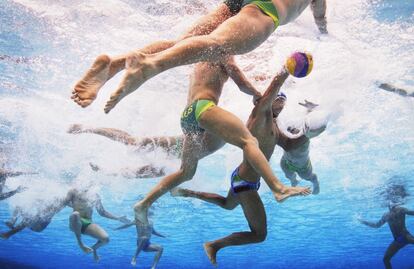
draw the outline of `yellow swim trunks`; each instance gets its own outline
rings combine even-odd
[[[252,4],[257,6],[262,12],[270,17],[271,17],[274,22],[275,26],[275,30],[279,25],[279,22],[278,13],[276,9],[271,0],[244,0],[243,3],[243,7],[249,4]]]

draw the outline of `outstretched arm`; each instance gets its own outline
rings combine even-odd
[[[160,237],[165,238],[165,236],[159,233],[153,228],[152,230],[152,234],[153,234]]]
[[[128,228],[136,224],[134,223],[136,222],[129,222],[131,223],[127,223],[116,228],[113,230],[119,230]]]
[[[266,112],[271,111],[272,105],[273,102],[279,92],[280,89],[289,75],[288,71],[284,66],[279,72],[273,79],[265,92],[262,97],[259,101],[255,108],[259,112]]]
[[[311,5],[311,10],[312,10],[315,22],[318,27],[319,31],[323,34],[327,34],[328,33],[327,28],[326,9],[326,0],[312,0]]]
[[[250,82],[234,61],[234,56],[229,56],[223,65],[226,71],[230,78],[234,81],[241,91],[249,95],[253,95],[254,96],[254,100],[256,100],[261,97],[261,93],[255,89],[255,88]]]
[[[411,210],[404,208],[404,213],[408,215],[414,216],[414,210]]]
[[[399,88],[393,85],[386,83],[380,83],[378,87],[382,89],[387,91],[396,93],[402,96],[409,96],[414,97],[414,92],[410,94],[405,89]]]
[[[4,200],[22,191],[23,190],[25,189],[21,187],[16,188],[18,189],[8,192],[4,193],[0,193],[0,200]]]
[[[1,169],[0,170],[0,176],[7,177],[15,177],[23,175],[32,175],[39,174],[36,172],[27,172],[13,171],[9,171]]]
[[[382,218],[379,221],[375,222],[370,222],[362,219],[358,219],[361,223],[370,227],[375,228],[380,228],[382,226],[387,222],[388,218],[388,214],[384,214]]]
[[[67,132],[73,134],[87,133],[91,133],[103,136],[115,141],[123,143],[126,145],[136,145],[136,139],[126,132],[124,131],[112,128],[96,128],[86,127],[80,124],[74,124],[69,127],[69,128]]]
[[[124,223],[128,223],[128,224],[132,221],[128,220],[125,216],[119,216],[121,217],[116,216],[109,212],[104,208],[100,198],[98,195],[96,203],[96,209],[97,211],[101,216],[106,218],[120,221]]]

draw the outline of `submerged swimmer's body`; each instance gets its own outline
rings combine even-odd
[[[166,237],[154,230],[153,224],[150,220],[147,226],[135,221],[134,222],[128,223],[115,229],[117,230],[124,229],[134,225],[136,226],[137,238],[137,247],[131,262],[132,266],[136,266],[136,261],[138,256],[141,251],[148,252],[156,252],[153,263],[151,269],[155,269],[161,257],[164,248],[160,245],[152,243],[151,240],[152,234],[161,237]]]
[[[204,17],[182,37],[175,41],[162,41],[154,43],[140,50],[112,58],[106,55],[99,56],[84,76],[74,87],[72,98],[76,103],[83,107],[90,105],[96,97],[101,87],[118,72],[126,67],[127,71],[119,87],[112,95],[105,108],[107,114],[121,99],[135,90],[150,78],[168,69],[178,66],[204,61],[218,62],[223,56],[241,54],[251,51],[265,41],[276,28],[277,26],[286,24],[297,18],[310,3],[316,23],[322,33],[327,33],[326,26],[326,0],[292,0],[230,1],[220,4],[218,8]]]
[[[285,175],[291,182],[292,186],[296,186],[298,182],[296,175],[305,180],[310,181],[313,185],[313,194],[318,194],[320,191],[319,182],[316,174],[314,173],[309,154],[310,143],[310,139],[319,135],[326,129],[327,123],[326,121],[316,124],[310,123],[306,120],[302,131],[296,128],[289,127],[288,130],[291,134],[295,135],[302,134],[295,139],[290,138],[284,135],[279,139],[278,144],[284,151],[280,161],[280,165]],[[309,114],[312,110],[318,105],[305,100],[305,103],[299,103],[307,108]]]
[[[394,238],[394,240],[389,246],[383,257],[384,264],[387,269],[391,269],[391,259],[398,251],[404,247],[409,244],[414,244],[414,238],[409,232],[406,227],[405,220],[406,215],[414,216],[414,210],[409,210],[400,206],[396,205],[389,207],[389,212],[385,213],[381,219],[377,222],[371,222],[360,219],[358,220],[362,223],[373,228],[379,228],[386,223],[388,223],[391,232]]]
[[[95,208],[99,214],[103,217],[124,222],[130,222],[124,216],[118,217],[105,210],[102,204],[100,197],[97,193],[91,193],[88,189],[73,189],[69,191],[65,200],[65,205],[72,207],[73,211],[69,219],[70,228],[75,234],[79,247],[86,253],[93,253],[95,261],[99,261],[99,257],[96,250],[109,242],[109,236],[104,229],[92,221],[93,209]],[[84,244],[81,239],[82,234],[88,235],[98,240],[92,247],[89,247]]]

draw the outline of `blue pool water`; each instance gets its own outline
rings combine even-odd
[[[331,115],[328,129],[311,143],[311,156],[314,168],[321,181],[321,193],[316,196],[292,199],[278,205],[265,185],[259,190],[268,215],[268,236],[264,243],[223,249],[218,254],[219,268],[382,268],[382,257],[392,238],[388,228],[372,229],[362,225],[356,220],[358,216],[377,221],[387,209],[380,194],[389,179],[395,176],[414,194],[414,98],[404,97],[377,89],[378,82],[388,82],[414,92],[414,2],[403,0],[330,0],[328,4],[328,36],[319,36],[309,9],[293,23],[279,28],[268,41],[255,51],[236,59],[250,77],[262,74],[273,74],[292,51],[305,49],[314,55],[315,65],[311,75],[304,79],[290,79],[283,88],[290,98],[280,118],[281,125],[300,122],[305,113],[296,103],[305,99],[319,103],[323,113]],[[68,1],[2,0],[0,5],[0,144],[1,162],[9,169],[38,171],[39,175],[14,178],[7,181],[7,187],[13,189],[20,185],[27,186],[26,191],[0,203],[0,231],[7,230],[2,222],[8,219],[16,205],[33,212],[39,201],[49,201],[56,197],[62,197],[72,182],[93,179],[100,191],[104,205],[110,212],[132,216],[132,203],[142,197],[159,179],[133,180],[91,172],[87,163],[92,161],[115,171],[124,166],[151,164],[166,166],[168,171],[174,171],[180,163],[161,152],[136,154],[132,150],[103,138],[90,135],[71,136],[65,132],[71,123],[118,128],[139,136],[180,134],[179,115],[185,104],[190,67],[182,67],[171,70],[151,80],[137,92],[127,98],[107,116],[102,110],[105,101],[119,81],[118,76],[106,85],[93,105],[86,109],[80,109],[69,99],[72,86],[99,53],[115,55],[160,39],[174,38],[219,1],[153,0]],[[112,241],[100,249],[101,261],[95,264],[90,256],[82,253],[68,227],[69,208],[58,214],[43,234],[26,230],[5,241],[0,241],[0,268],[131,268],[130,261],[135,249],[136,230],[113,231],[118,224],[94,214],[94,220],[107,230]],[[156,229],[166,235],[166,239],[152,239],[165,248],[158,268],[212,268],[202,249],[202,243],[248,228],[240,207],[230,212],[195,200],[173,198],[167,195],[154,204],[154,220]],[[185,184],[189,188],[226,194],[229,186],[229,175],[242,158],[239,149],[226,145],[222,150],[200,162],[198,172],[192,181]],[[221,105],[246,120],[252,108],[249,97],[241,96],[233,83],[227,83]],[[392,259],[395,268],[414,268],[414,246],[407,246]],[[154,254],[143,253],[138,257],[137,268],[150,268]],[[278,176],[286,182],[278,165],[282,152],[278,148],[270,162]],[[407,228],[414,233],[414,217],[407,217]],[[405,206],[414,209],[414,201],[410,196]],[[266,84],[255,83],[262,91]],[[90,238],[84,237],[88,244],[94,243]]]

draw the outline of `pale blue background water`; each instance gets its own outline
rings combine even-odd
[[[308,10],[295,22],[280,29],[256,52],[237,58],[241,66],[255,65],[248,75],[274,72],[290,52],[300,48],[311,51],[315,59],[315,69],[307,79],[287,81],[284,91],[289,95],[288,105],[280,120],[286,122],[303,117],[304,112],[295,104],[305,98],[319,102],[324,112],[332,114],[327,132],[312,141],[311,155],[314,168],[321,180],[321,194],[277,204],[265,186],[260,191],[268,214],[268,238],[260,244],[224,249],[218,253],[219,268],[382,268],[382,256],[392,238],[386,226],[377,230],[360,225],[355,219],[359,215],[372,220],[378,220],[385,211],[380,193],[390,177],[397,175],[410,192],[414,194],[414,127],[413,122],[414,100],[378,90],[377,81],[391,82],[412,92],[414,68],[414,3],[410,1],[350,1],[328,1],[329,37],[319,36]],[[218,2],[186,1],[182,0],[145,2],[128,0],[96,1],[2,1],[0,5],[0,129],[2,159],[8,169],[40,171],[39,176],[10,179],[7,183],[11,190],[20,185],[28,186],[28,190],[0,203],[0,221],[7,220],[16,204],[30,210],[38,199],[46,200],[62,196],[73,180],[93,179],[101,190],[104,205],[113,213],[131,215],[131,205],[155,184],[158,180],[128,180],[91,173],[87,165],[90,160],[114,170],[127,165],[153,164],[166,166],[169,172],[177,167],[178,161],[169,159],[161,152],[138,155],[123,146],[92,136],[71,136],[64,133],[69,124],[78,122],[90,125],[116,127],[138,135],[173,135],[180,132],[178,120],[185,101],[188,67],[174,69],[154,79],[124,101],[109,116],[102,113],[103,104],[118,81],[118,76],[104,88],[100,96],[90,108],[81,110],[69,100],[71,88],[97,54],[105,52],[114,55],[139,47],[157,39],[175,37],[199,16]],[[98,265],[78,249],[74,236],[68,229],[69,208],[59,213],[44,233],[34,233],[26,230],[6,241],[0,241],[0,268],[130,268],[130,260],[135,248],[135,232],[133,228],[121,232],[110,230],[118,225],[95,214],[94,219],[108,231],[112,241],[100,250],[102,258]],[[152,239],[165,247],[159,268],[212,268],[202,250],[202,243],[234,232],[248,229],[240,208],[230,212],[197,201],[170,198],[167,194],[155,206],[155,226],[167,239]],[[241,159],[240,150],[227,146],[201,163],[195,179],[187,187],[226,194],[228,187],[228,176]],[[250,99],[238,93],[234,84],[230,83],[222,99],[223,106],[246,119],[251,109]],[[395,268],[414,268],[414,246],[408,246],[397,254],[393,261]],[[137,268],[149,268],[154,254],[141,253]],[[277,149],[271,163],[277,174],[283,179],[278,163],[281,153]],[[407,217],[408,230],[414,231],[414,218]],[[409,198],[406,206],[414,208],[413,200]],[[87,243],[94,242],[85,237]]]

